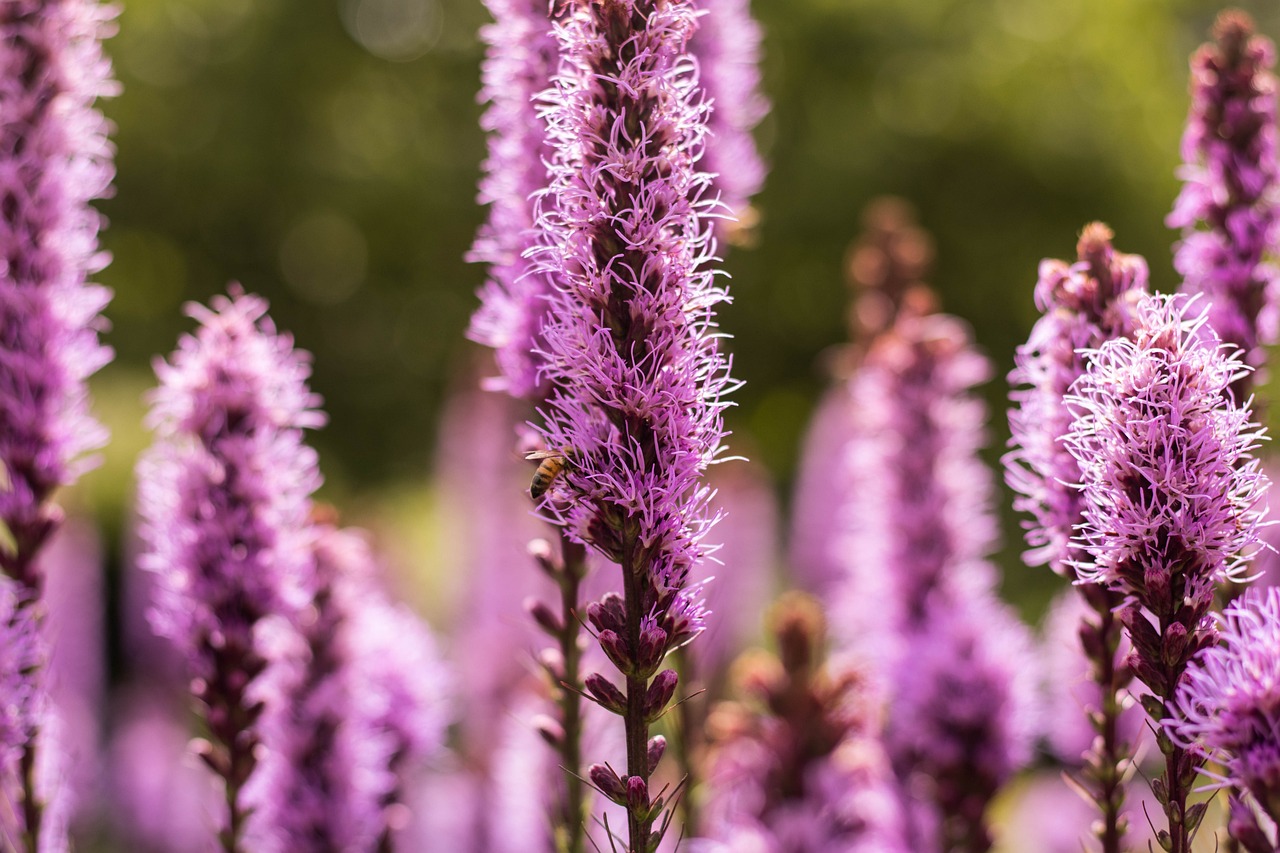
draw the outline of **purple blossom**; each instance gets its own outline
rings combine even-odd
[[[832,508],[842,506],[848,498],[847,475],[838,461],[846,457],[855,426],[855,414],[847,381],[835,384],[824,394],[811,418],[803,441],[792,504],[788,562],[792,582],[808,592],[825,596],[837,585],[845,570],[845,561],[841,553],[841,521]]]
[[[543,332],[550,397],[542,409],[544,446],[565,451],[568,465],[540,505],[574,540],[590,546],[621,566],[625,595],[604,598],[586,609],[607,653],[625,676],[626,782],[616,777],[612,799],[631,803],[628,832],[632,853],[650,850],[657,812],[650,814],[648,727],[676,690],[670,669],[658,672],[665,654],[689,641],[703,626],[699,591],[687,581],[706,552],[702,538],[712,522],[702,472],[720,454],[722,396],[730,383],[715,329],[714,307],[728,298],[710,267],[708,204],[700,201],[710,178],[696,167],[706,141],[706,107],[701,103],[696,63],[684,52],[697,15],[687,2],[654,3],[649,0],[610,0],[576,6],[557,30],[563,61],[544,108],[554,150],[551,189],[540,205],[538,267],[556,283]],[[585,685],[603,704],[623,710],[599,691],[620,690],[597,673]]]
[[[817,602],[793,593],[776,605],[772,620],[780,658],[757,654],[739,667],[744,702],[723,704],[713,713],[709,726],[714,744],[709,764],[705,835],[728,850],[767,853],[820,853],[840,851],[891,853],[909,849],[903,841],[901,808],[887,758],[878,740],[878,721],[870,686],[862,674],[842,663],[828,665],[822,661],[825,626]]]
[[[760,190],[767,170],[752,137],[752,130],[769,111],[769,104],[761,92],[760,54],[763,32],[750,13],[749,0],[699,0],[697,6],[703,13],[687,47],[699,64],[699,78],[711,107],[708,129],[710,134],[701,167],[713,175],[710,196],[717,196],[734,218],[717,223],[717,235],[733,239],[751,231],[755,218],[749,200]]]
[[[34,610],[23,603],[28,594],[17,582],[0,577],[0,791],[8,792],[20,783],[16,776],[19,756],[35,729],[38,700],[35,685],[26,673],[42,664],[44,655],[37,631]],[[20,825],[21,817],[7,812],[0,806],[0,828]],[[8,806],[17,803],[20,798],[12,799],[0,797]]]
[[[1080,553],[1071,546],[1071,537],[1083,519],[1083,498],[1078,488],[1079,467],[1062,442],[1073,421],[1065,397],[1073,382],[1087,369],[1089,352],[1107,340],[1131,334],[1135,322],[1134,305],[1147,289],[1148,270],[1143,258],[1114,251],[1111,230],[1099,222],[1084,227],[1077,248],[1078,263],[1071,265],[1055,260],[1042,261],[1034,295],[1042,314],[1026,344],[1018,348],[1011,374],[1010,450],[1003,458],[1008,485],[1015,491],[1014,508],[1032,516],[1023,523],[1030,549],[1022,555],[1028,564],[1047,564],[1054,572],[1073,578]],[[1082,711],[1077,726],[1062,718],[1054,724],[1054,732],[1080,731],[1086,721],[1093,734],[1086,734],[1086,748],[1068,758],[1072,764],[1083,757],[1080,786],[1091,794],[1102,817],[1099,834],[1104,853],[1116,853],[1122,846],[1123,764],[1129,760],[1127,732],[1119,726],[1122,696],[1132,676],[1116,657],[1123,629],[1115,613],[1121,602],[1120,595],[1098,584],[1075,586],[1084,603],[1074,630],[1086,664],[1085,672],[1097,689],[1091,692],[1088,706],[1067,706]],[[1051,686],[1057,691],[1071,688],[1066,683]],[[1055,669],[1050,677],[1070,676]]]
[[[1029,761],[1036,728],[1034,667],[1029,633],[1012,610],[989,594],[978,592],[958,597],[934,595],[926,606],[923,626],[905,634],[899,666],[891,673],[890,715],[885,732],[886,749],[911,801],[937,806],[939,824],[915,819],[911,828],[914,849],[985,850],[991,843],[984,825],[985,810],[1001,786]]]
[[[1266,360],[1262,345],[1276,342],[1275,267],[1264,259],[1275,251],[1280,234],[1280,181],[1276,153],[1276,108],[1275,47],[1269,39],[1255,34],[1254,22],[1242,12],[1231,10],[1221,14],[1213,29],[1213,43],[1202,46],[1191,59],[1191,107],[1182,143],[1184,165],[1178,175],[1185,183],[1166,224],[1183,230],[1183,238],[1177,245],[1173,263],[1185,279],[1183,292],[1204,294],[1210,323],[1223,341],[1241,347],[1244,362],[1256,368]],[[1233,389],[1240,401],[1246,397],[1253,378],[1242,374]]]
[[[453,678],[442,659],[432,633],[422,620],[405,606],[388,601],[381,595],[367,593],[353,610],[349,627],[354,665],[351,713],[361,728],[359,749],[363,751],[361,764],[369,768],[369,776],[356,782],[364,791],[376,794],[386,828],[379,844],[386,844],[403,823],[405,793],[424,763],[435,757],[442,749],[450,716]]]
[[[550,184],[546,164],[552,156],[544,120],[539,115],[534,98],[549,86],[557,63],[557,44],[551,30],[552,0],[485,0],[495,22],[481,29],[481,37],[487,45],[480,100],[488,104],[480,124],[488,133],[488,156],[484,162],[479,201],[490,206],[489,218],[480,231],[468,259],[488,265],[489,278],[480,293],[481,306],[473,317],[469,336],[495,350],[500,376],[490,381],[490,387],[532,400],[545,394],[545,379],[538,374],[542,362],[540,329],[548,306],[549,284],[545,277],[535,273],[526,253],[536,242],[534,196]]]
[[[302,430],[323,424],[317,397],[308,391],[309,357],[294,350],[290,337],[277,334],[266,313],[266,302],[233,289],[231,298],[215,297],[212,309],[192,305],[187,310],[201,324],[194,335],[183,336],[170,361],[155,364],[160,386],[152,395],[148,422],[157,437],[138,464],[139,503],[145,547],[138,563],[161,579],[152,615],[153,627],[185,652],[195,692],[213,741],[202,757],[228,784],[229,824],[224,840],[228,850],[237,849],[247,814],[240,794],[257,761],[257,678],[270,662],[269,652],[260,646],[260,628],[274,619],[293,621],[305,603],[313,580],[311,494],[320,483],[315,453],[302,443]]]
[[[19,548],[0,552],[0,569],[36,590],[41,582],[31,560],[60,516],[48,501],[55,488],[72,483],[91,462],[84,455],[106,443],[106,431],[89,415],[87,378],[110,360],[112,351],[100,344],[101,311],[110,298],[107,289],[86,284],[86,277],[107,265],[96,238],[103,218],[88,203],[109,193],[113,172],[107,122],[92,102],[117,91],[99,41],[113,32],[113,10],[90,0],[12,0],[0,13],[0,197],[6,200],[0,222],[0,464],[7,476],[0,483],[0,519],[10,530]]]
[[[850,404],[855,416],[853,436],[844,462],[849,471],[849,499],[843,508],[845,580],[836,592],[835,619],[843,645],[867,661],[893,712],[886,723],[885,742],[904,794],[912,846],[923,850],[942,843],[976,851],[990,845],[983,814],[997,787],[1029,756],[1031,693],[1025,629],[994,600],[995,572],[986,558],[995,541],[991,475],[978,456],[984,440],[985,410],[972,388],[990,375],[989,362],[975,351],[968,328],[951,316],[903,311],[867,351],[851,381]]]
[[[1184,747],[1201,751],[1223,767],[1218,784],[1247,792],[1275,820],[1280,821],[1280,588],[1249,589],[1217,618],[1220,643],[1205,649],[1190,665],[1175,697],[1179,714],[1165,722],[1170,736]]]
[[[1034,327],[1027,343],[1018,348],[1009,380],[1014,407],[1009,413],[1011,450],[1004,457],[1007,484],[1017,493],[1013,508],[1033,516],[1024,526],[1030,550],[1023,556],[1029,564],[1046,564],[1060,575],[1072,576],[1071,562],[1079,556],[1070,550],[1072,532],[1081,519],[1083,497],[1074,485],[1079,479],[1079,468],[1060,440],[1070,430],[1072,415],[1063,399],[1072,383],[1084,373],[1087,363],[1086,352],[1113,338],[1128,335],[1134,326],[1133,301],[1147,291],[1148,269],[1143,257],[1116,252],[1111,245],[1112,232],[1099,222],[1085,227],[1078,245],[1078,262],[1070,265],[1058,260],[1042,261],[1035,291],[1035,303],[1043,315]]]
[[[1085,523],[1072,542],[1086,557],[1075,566],[1082,580],[1107,583],[1125,592],[1158,618],[1169,617],[1185,603],[1201,615],[1207,612],[1216,582],[1244,579],[1243,550],[1256,540],[1265,481],[1252,454],[1261,435],[1248,410],[1226,399],[1227,390],[1244,369],[1238,354],[1223,347],[1201,321],[1188,316],[1192,301],[1174,297],[1145,297],[1136,308],[1139,324],[1131,338],[1112,339],[1090,354],[1090,370],[1075,383],[1066,400],[1077,417],[1064,442],[1080,467]],[[1190,632],[1198,629],[1197,622],[1183,615],[1178,618]]]
[[[1130,338],[1110,340],[1088,355],[1090,365],[1066,399],[1077,417],[1064,442],[1080,466],[1085,516],[1072,545],[1088,556],[1074,564],[1082,581],[1105,584],[1122,596],[1126,605],[1119,615],[1134,648],[1125,665],[1152,691],[1142,702],[1156,725],[1174,715],[1174,695],[1189,662],[1199,651],[1216,643],[1216,631],[1207,617],[1218,582],[1242,579],[1243,553],[1256,541],[1265,481],[1251,453],[1261,435],[1247,410],[1235,403],[1230,387],[1247,368],[1209,330],[1193,302],[1183,297],[1144,297],[1137,306],[1138,325]],[[1168,820],[1171,853],[1186,853],[1201,810],[1186,812],[1190,781],[1203,759],[1161,739],[1167,766],[1158,792]]]
[[[985,560],[995,541],[991,475],[978,455],[984,439],[985,408],[972,389],[990,376],[990,363],[973,348],[971,332],[961,321],[949,316],[904,314],[870,351],[850,383],[851,409],[856,413],[854,435],[844,460],[850,480],[849,502],[839,510],[846,532],[842,547],[846,578],[835,594],[834,623],[840,640],[881,663],[894,657],[893,638],[922,623],[925,606],[935,591],[983,589],[994,583],[993,570]]]

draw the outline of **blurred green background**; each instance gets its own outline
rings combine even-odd
[[[140,425],[152,357],[168,352],[191,323],[180,314],[183,301],[206,299],[233,279],[270,298],[275,321],[315,355],[315,383],[332,420],[316,437],[327,480],[325,495],[358,519],[393,503],[410,529],[419,506],[399,499],[428,481],[443,398],[476,349],[462,337],[484,270],[461,260],[484,213],[473,199],[485,142],[478,128],[479,26],[489,19],[479,0],[127,0],[109,48],[125,92],[104,107],[118,127],[118,193],[101,206],[111,222],[103,241],[115,260],[100,277],[116,294],[109,311],[117,360],[95,380],[96,406],[115,434],[103,469],[89,476],[81,492],[109,530],[118,534],[130,495],[133,457],[148,440]],[[1187,57],[1205,36],[1219,5],[1188,0],[756,0],[755,11],[765,30],[764,85],[774,109],[757,134],[773,170],[757,203],[763,218],[757,247],[729,252],[735,302],[723,314],[742,388],[728,424],[787,494],[804,425],[825,381],[816,365],[820,351],[846,337],[842,257],[869,199],[889,192],[912,200],[938,244],[934,281],[947,309],[969,320],[1002,377],[1035,318],[1030,291],[1042,256],[1070,257],[1080,225],[1099,217],[1115,227],[1119,249],[1148,255],[1157,289],[1175,287],[1164,217],[1177,191],[1178,144],[1187,104]],[[1029,613],[1038,611],[1054,581],[1045,571],[1010,570],[1005,592]],[[1004,439],[1004,381],[987,386],[993,409],[993,462]],[[1273,3],[1248,3],[1265,33],[1280,34],[1280,12]],[[1021,540],[1006,508],[1005,567],[1016,567]]]

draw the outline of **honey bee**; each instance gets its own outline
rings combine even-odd
[[[529,460],[541,460],[533,476],[530,487],[530,494],[534,500],[538,500],[548,491],[555,481],[571,463],[562,451],[536,451],[528,454],[524,457]]]

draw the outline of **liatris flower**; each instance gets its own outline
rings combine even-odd
[[[557,45],[552,33],[552,16],[560,0],[485,0],[495,22],[480,31],[488,47],[483,65],[481,100],[489,104],[480,123],[488,133],[488,153],[480,186],[480,201],[490,205],[489,218],[478,235],[468,259],[489,265],[489,278],[481,292],[481,306],[472,319],[470,337],[495,349],[500,375],[490,385],[518,397],[537,399],[545,393],[545,380],[540,375],[540,330],[546,313],[549,285],[544,277],[533,273],[533,265],[525,253],[535,244],[534,196],[550,183],[546,163],[552,157],[545,122],[538,115],[535,97],[549,86],[557,63]]]
[[[380,595],[366,595],[353,614],[349,628],[355,664],[352,691],[352,715],[358,722],[373,772],[363,783],[364,790],[376,795],[385,827],[375,849],[386,850],[404,819],[406,794],[423,764],[437,755],[444,745],[445,730],[449,722],[453,680],[438,651],[435,638],[423,621],[403,605],[393,604]]]
[[[149,423],[157,438],[138,464],[139,502],[145,551],[138,562],[162,580],[152,615],[154,628],[186,652],[191,681],[211,742],[203,747],[202,759],[225,781],[229,812],[221,840],[226,851],[239,850],[249,810],[241,794],[257,763],[259,702],[255,683],[270,661],[259,645],[260,626],[272,618],[295,619],[313,582],[311,495],[320,482],[315,453],[302,443],[302,430],[323,424],[317,397],[307,390],[308,356],[294,350],[291,338],[278,334],[266,314],[266,302],[233,289],[232,298],[216,297],[212,309],[193,305],[187,310],[201,325],[194,335],[183,337],[170,362],[156,362],[160,386],[153,394]]]
[[[21,803],[22,781],[18,774],[19,758],[35,730],[38,700],[34,686],[26,673],[39,666],[44,656],[36,629],[33,611],[23,603],[23,596],[30,594],[15,581],[0,577],[0,793],[4,794],[0,799],[0,828],[5,834],[0,837],[10,837],[14,847],[20,847],[22,814],[9,811]]]
[[[1217,618],[1220,644],[1206,648],[1189,666],[1176,694],[1177,713],[1164,724],[1172,739],[1181,746],[1207,755],[1223,768],[1217,784],[1248,792],[1273,820],[1280,822],[1280,588],[1249,589]]]
[[[1135,302],[1147,291],[1148,270],[1144,258],[1114,251],[1111,230],[1099,222],[1084,227],[1077,248],[1078,262],[1070,265],[1058,260],[1043,260],[1035,290],[1036,305],[1043,313],[1026,344],[1018,348],[1011,374],[1010,450],[1003,458],[1007,482],[1016,493],[1014,508],[1032,515],[1024,524],[1029,550],[1023,555],[1028,564],[1046,564],[1055,572],[1072,578],[1080,554],[1070,541],[1083,516],[1083,497],[1075,485],[1080,479],[1078,464],[1061,442],[1073,420],[1064,398],[1073,382],[1086,371],[1090,349],[1133,331]],[[1089,607],[1078,624],[1078,639],[1090,664],[1090,677],[1098,687],[1097,697],[1084,710],[1097,738],[1090,738],[1079,783],[1092,795],[1102,817],[1098,832],[1104,853],[1119,853],[1126,828],[1122,819],[1124,766],[1130,761],[1128,741],[1119,725],[1122,694],[1132,675],[1117,659],[1122,630],[1116,613],[1122,597],[1098,584],[1075,586]]]
[[[928,599],[939,590],[985,589],[994,582],[992,569],[985,559],[995,542],[991,477],[977,454],[984,441],[985,409],[971,389],[990,376],[989,362],[974,349],[969,329],[956,318],[941,314],[924,317],[904,314],[891,332],[882,337],[851,381],[852,407],[858,414],[851,448],[841,463],[849,467],[851,499],[842,511],[847,533],[842,549],[846,563],[846,581],[838,592],[833,612],[839,639],[882,663],[894,657],[893,638],[922,624]]]
[[[1242,552],[1256,540],[1265,480],[1251,454],[1261,434],[1246,409],[1235,402],[1229,389],[1244,369],[1236,353],[1228,353],[1207,328],[1192,303],[1181,297],[1145,297],[1137,307],[1138,324],[1131,339],[1111,340],[1089,355],[1090,368],[1073,386],[1067,402],[1078,415],[1064,442],[1080,466],[1085,518],[1073,544],[1089,556],[1075,567],[1082,581],[1104,583],[1130,601],[1120,616],[1134,648],[1127,665],[1152,692],[1141,701],[1155,724],[1176,716],[1175,695],[1192,657],[1217,642],[1216,631],[1207,617],[1218,582],[1242,578]],[[1187,809],[1186,800],[1194,773],[1203,760],[1161,735],[1159,739],[1167,769],[1155,791],[1168,816],[1169,853],[1185,853],[1204,810],[1200,805]]]
[[[106,443],[106,430],[89,415],[87,378],[111,359],[111,351],[99,343],[100,312],[110,298],[106,289],[86,284],[86,278],[106,265],[96,239],[102,218],[88,203],[109,193],[113,172],[107,122],[92,103],[117,91],[99,41],[112,33],[113,10],[90,0],[12,0],[0,8],[0,197],[6,200],[0,208],[0,525],[7,529],[14,546],[0,549],[0,571],[29,589],[22,606],[38,608],[43,579],[35,558],[62,517],[50,500],[56,488],[71,484],[93,462],[84,455]],[[23,831],[22,847],[34,851],[40,844],[41,807],[33,787],[37,768],[35,731],[18,757]],[[39,691],[38,667],[26,674]]]
[[[1007,482],[1016,493],[1014,508],[1033,516],[1024,526],[1030,550],[1023,556],[1030,565],[1047,564],[1054,572],[1072,578],[1072,564],[1081,555],[1072,552],[1071,537],[1082,516],[1083,498],[1074,484],[1079,481],[1079,467],[1060,439],[1071,429],[1072,415],[1063,399],[1074,381],[1086,371],[1088,352],[1113,338],[1127,336],[1134,329],[1134,301],[1147,291],[1148,269],[1144,258],[1114,251],[1111,230],[1099,222],[1085,226],[1078,244],[1078,262],[1071,265],[1050,258],[1041,263],[1035,291],[1036,305],[1043,313],[1026,344],[1018,347],[1014,369],[1009,376],[1014,407],[1009,413],[1011,450],[1004,458]]]
[[[842,542],[843,522],[833,508],[848,505],[853,488],[844,460],[858,427],[849,379],[869,349],[893,326],[899,313],[930,314],[936,310],[936,298],[923,282],[934,253],[929,235],[916,224],[910,205],[899,199],[885,196],[870,203],[863,215],[865,230],[851,248],[846,266],[849,287],[853,295],[849,319],[850,343],[830,350],[823,358],[835,381],[820,400],[804,439],[794,497],[791,523],[789,565],[795,581],[806,590],[825,597],[838,585],[846,569]]]
[[[699,593],[686,582],[705,553],[709,493],[699,477],[720,451],[722,395],[729,384],[725,360],[719,351],[712,309],[727,298],[708,263],[708,229],[699,198],[709,179],[695,168],[707,133],[695,65],[684,52],[697,12],[683,1],[607,0],[577,5],[558,31],[564,59],[545,110],[555,150],[552,187],[538,222],[544,234],[539,266],[556,284],[544,330],[547,379],[553,390],[544,410],[543,444],[565,454],[566,466],[541,505],[575,540],[591,546],[622,567],[623,594],[606,596],[586,609],[604,650],[626,681],[621,689],[597,672],[584,681],[592,699],[625,719],[627,760],[621,775],[601,763],[589,769],[590,780],[610,799],[628,808],[629,851],[654,851],[669,821],[668,798],[648,786],[662,749],[648,740],[649,724],[664,712],[676,689],[675,671],[660,669],[667,653],[691,640],[703,626]]]
[[[699,78],[711,107],[706,153],[700,167],[713,175],[711,194],[716,195],[733,217],[717,225],[718,235],[739,241],[748,239],[756,218],[750,206],[750,200],[761,188],[767,170],[752,137],[752,130],[769,111],[769,104],[760,91],[761,75],[759,66],[762,32],[758,23],[751,17],[748,0],[701,0],[698,6],[703,13],[687,47],[699,62]]]
[[[107,260],[96,244],[101,217],[88,203],[108,194],[113,173],[107,121],[93,106],[94,99],[117,92],[99,40],[111,34],[113,10],[90,0],[12,0],[0,12],[0,195],[9,200],[0,213],[0,404],[0,458],[7,480],[0,489],[0,520],[9,528],[18,548],[0,553],[0,569],[36,591],[41,584],[33,558],[60,516],[48,502],[55,488],[71,483],[88,465],[83,455],[105,444],[106,432],[88,413],[87,378],[111,359],[111,351],[99,343],[100,312],[110,298],[106,289],[85,284],[86,276],[103,268]]]
[[[1028,631],[1011,610],[988,593],[979,590],[953,597],[950,591],[929,597],[922,626],[905,634],[898,668],[890,674],[892,714],[885,731],[886,748],[911,800],[936,806],[938,826],[917,820],[911,826],[913,849],[984,851],[992,845],[985,822],[985,810],[1001,786],[1029,761],[1034,733],[1034,668]]]
[[[760,654],[739,664],[746,704],[726,703],[713,712],[710,726],[714,742],[709,771],[710,795],[706,808],[706,836],[732,850],[765,853],[819,853],[839,851],[886,853],[908,850],[902,839],[901,813],[887,760],[877,738],[878,720],[864,679],[854,669],[823,663],[825,624],[817,602],[794,592],[781,600],[771,616],[780,658]]]
[[[1024,673],[1027,656],[1017,654],[1023,628],[999,609],[993,600],[994,570],[985,558],[995,541],[990,475],[978,457],[986,413],[971,389],[990,375],[988,362],[974,350],[968,329],[953,317],[903,312],[871,348],[851,381],[852,410],[858,414],[847,458],[852,495],[844,507],[846,580],[837,592],[834,611],[843,643],[872,663],[873,673],[894,712],[887,722],[885,736],[891,760],[909,802],[911,844],[921,849],[985,850],[991,844],[982,814],[996,787],[1026,758],[1031,696]],[[1011,645],[1003,665],[991,666],[984,623]],[[951,717],[937,704],[951,690],[965,695],[970,704],[953,710],[964,719]],[[928,763],[936,784],[919,786],[914,768]],[[982,726],[966,728],[975,715],[985,715]]]
[[[1184,231],[1173,262],[1185,279],[1184,292],[1205,294],[1210,323],[1223,341],[1241,347],[1244,362],[1256,368],[1265,360],[1263,345],[1276,342],[1276,268],[1265,258],[1276,250],[1280,236],[1280,173],[1277,166],[1275,48],[1271,40],[1256,34],[1253,21],[1241,11],[1222,12],[1213,29],[1213,43],[1202,46],[1191,59],[1191,108],[1182,143],[1182,155],[1187,164],[1178,173],[1185,183],[1166,224]],[[1233,387],[1237,400],[1244,401],[1258,374],[1241,374]]]

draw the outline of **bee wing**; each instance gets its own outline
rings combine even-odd
[[[549,459],[550,458],[562,458],[566,455],[563,452],[543,450],[545,451],[533,451],[525,454],[524,459],[532,461]]]

